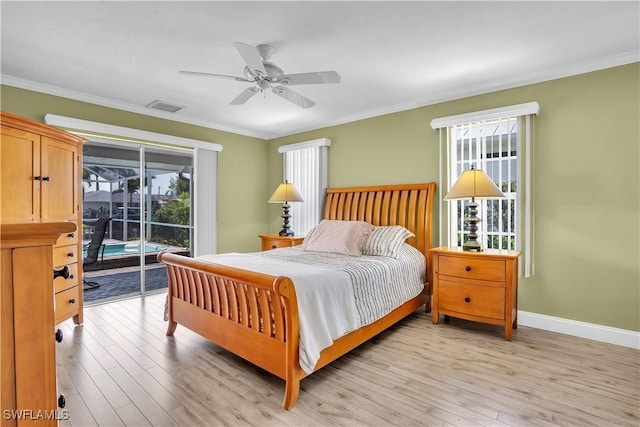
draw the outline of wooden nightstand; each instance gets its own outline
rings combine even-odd
[[[487,249],[481,252],[467,252],[458,247],[438,247],[430,251],[433,257],[433,297],[432,320],[434,324],[438,323],[440,314],[485,323],[504,326],[506,340],[512,340],[512,329],[517,327],[517,295],[519,251],[511,251]]]
[[[262,239],[262,251],[264,251],[279,248],[296,246],[302,244],[304,237],[294,236],[281,236],[277,234],[267,234],[258,236]]]

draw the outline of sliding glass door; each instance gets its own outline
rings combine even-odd
[[[85,302],[101,301],[166,290],[167,283],[165,269],[157,260],[157,253],[166,250],[191,256],[193,237],[193,181],[193,150],[148,145],[92,141],[84,146],[83,192],[84,212],[83,240],[88,242],[93,235],[92,225],[100,217],[112,218],[97,262],[85,268],[85,277],[99,285],[85,290]]]

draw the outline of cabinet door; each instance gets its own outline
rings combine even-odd
[[[3,222],[32,221],[40,217],[40,182],[35,179],[40,176],[40,139],[39,135],[3,126],[1,129],[0,158],[0,216]]]
[[[42,194],[41,209],[41,219],[54,219],[77,220],[77,212],[79,204],[78,186],[77,182],[78,174],[78,150],[77,146],[58,141],[47,137],[42,138],[41,170],[43,178],[41,189]]]

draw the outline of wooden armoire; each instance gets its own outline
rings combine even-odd
[[[82,204],[81,181],[83,139],[55,128],[11,114],[0,112],[0,276],[1,280],[0,297],[0,404],[2,411],[0,426],[42,425],[56,426],[61,416],[58,408],[64,407],[64,396],[57,394],[55,341],[62,341],[61,331],[55,331],[55,325],[72,317],[78,325],[83,319],[82,267],[78,265],[82,259]]]
[[[71,317],[77,325],[83,321],[82,258],[82,193],[81,189],[82,159],[82,146],[85,141],[80,137],[38,122],[0,111],[0,224],[11,223],[69,221],[76,225],[75,231],[61,235],[53,248],[53,267],[66,273],[55,278],[55,324],[59,323]]]

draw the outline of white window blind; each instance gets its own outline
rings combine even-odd
[[[330,144],[330,140],[326,138],[282,146],[277,150],[284,155],[284,179],[294,185],[305,202],[290,203],[291,228],[296,236],[305,236],[313,227],[319,223],[322,217],[322,206],[327,186],[327,148]]]
[[[507,197],[503,199],[480,200],[478,240],[486,248],[521,250],[524,277],[533,276],[533,220],[531,162],[532,115],[539,112],[538,103],[523,104],[432,120],[431,127],[440,129],[440,187],[444,196],[462,173],[473,166],[486,172]],[[469,200],[453,200],[440,206],[440,219],[441,223],[440,242],[445,237],[445,244],[453,246],[463,245],[468,232],[463,225]]]

